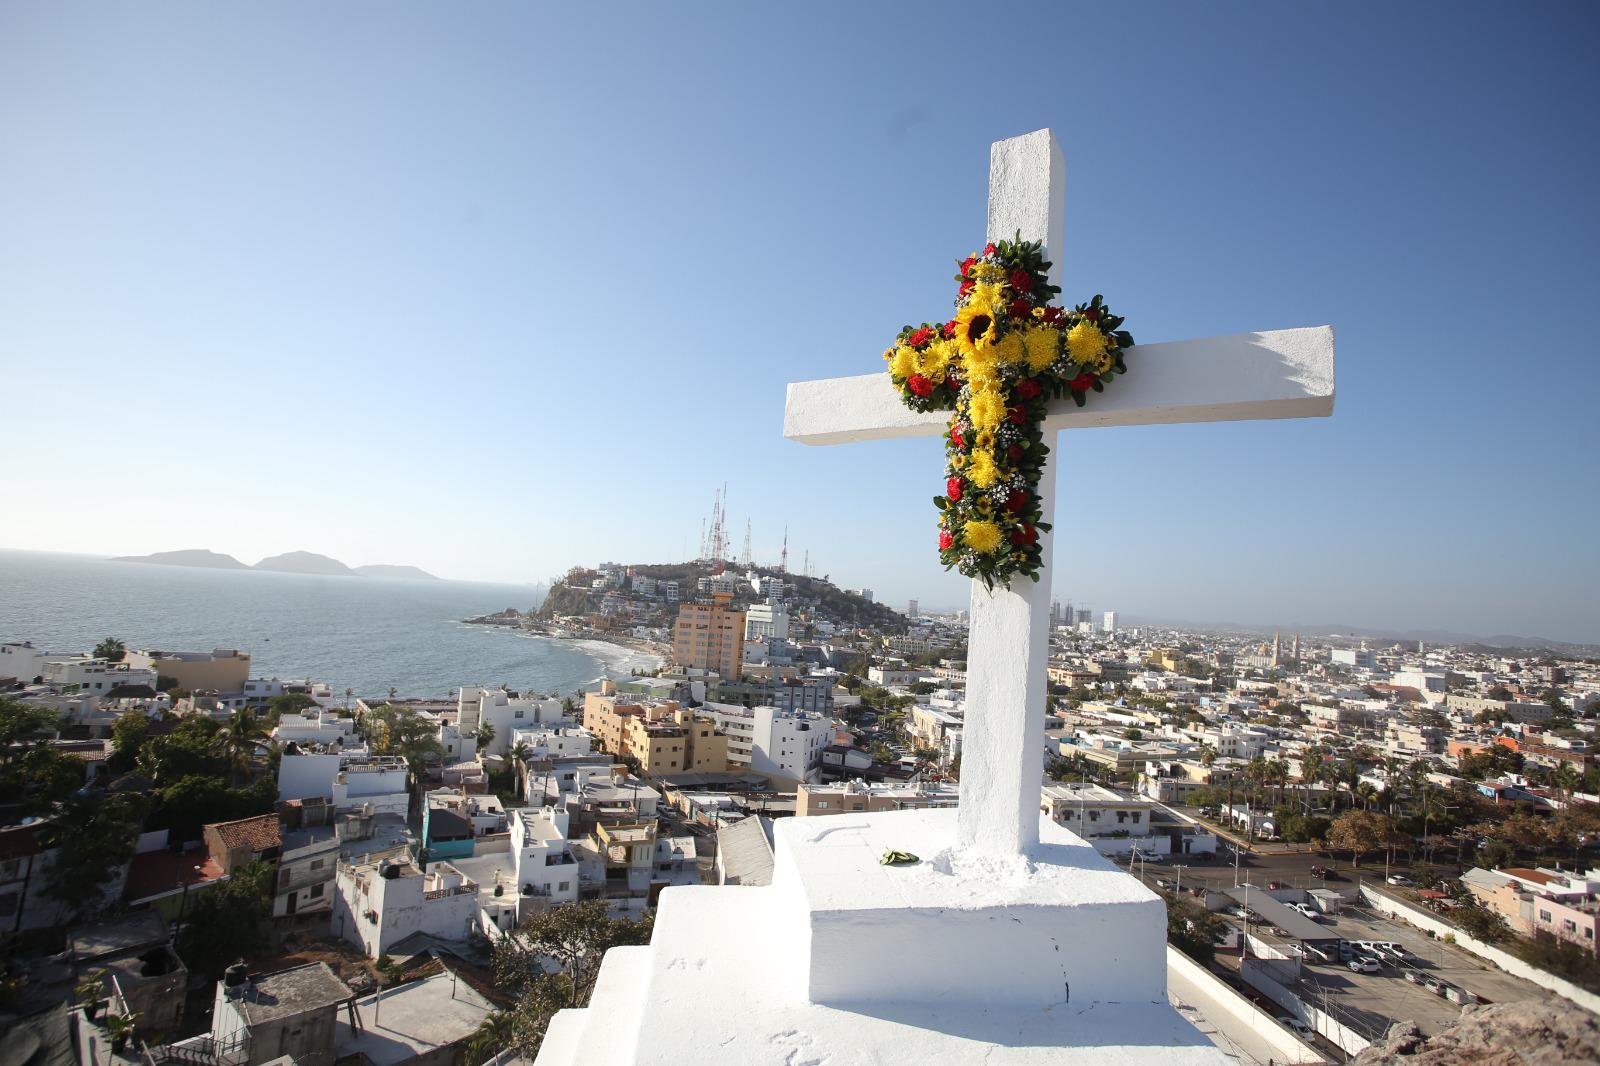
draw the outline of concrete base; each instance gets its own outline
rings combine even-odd
[[[776,827],[774,883],[767,887],[679,887],[663,891],[651,945],[609,952],[588,1009],[557,1014],[536,1066],[703,1063],[748,1066],[837,1066],[905,1062],[1222,1064],[1229,1060],[1168,1004],[1165,992],[1165,920],[1162,902],[1053,822],[1041,822],[1041,844],[1029,857],[1003,860],[956,848],[956,811],[945,810],[782,820]],[[885,848],[914,852],[924,860],[915,867],[885,868],[876,861]]]

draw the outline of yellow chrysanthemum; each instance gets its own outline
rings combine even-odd
[[[1047,326],[1039,326],[1027,330],[1023,335],[1023,340],[1026,350],[1025,360],[1030,371],[1038,374],[1048,368],[1055,359],[1058,352],[1060,333],[1057,329]]]
[[[889,369],[892,377],[898,380],[903,381],[916,371],[916,354],[914,350],[905,346],[901,346],[886,354],[889,359]]]
[[[969,480],[980,489],[989,489],[998,479],[1001,472],[990,450],[978,450],[973,453],[967,472]]]
[[[966,523],[963,532],[963,538],[968,548],[981,554],[992,554],[1002,545],[1002,534],[998,525],[992,522],[979,520]]]
[[[1004,307],[1004,294],[1002,285],[994,282],[989,282],[976,285],[968,299],[969,306],[974,306],[993,316],[997,316]]]
[[[1069,353],[1075,362],[1088,367],[1094,368],[1100,365],[1106,346],[1106,337],[1096,326],[1086,321],[1081,321],[1068,332],[1066,339]]]
[[[1022,335],[1014,330],[1000,339],[993,345],[996,355],[997,362],[1001,365],[1014,365],[1022,363],[1027,355]]]
[[[973,266],[969,272],[968,277],[976,283],[985,283],[1000,282],[1006,280],[1006,274],[1004,268],[998,264],[980,261]]]
[[[921,353],[920,360],[921,373],[935,381],[942,379],[958,357],[954,344],[946,340],[938,340],[931,344]]]
[[[992,434],[999,426],[1006,415],[1006,408],[1003,397],[996,390],[985,389],[974,391],[970,407],[970,415],[973,426],[979,433],[988,432]]]

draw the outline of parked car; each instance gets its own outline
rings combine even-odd
[[[1412,961],[1409,953],[1400,944],[1392,942],[1383,942],[1378,945],[1378,953],[1382,956],[1399,963],[1408,963]]]
[[[1377,959],[1369,955],[1357,955],[1349,960],[1347,966],[1352,972],[1363,973],[1381,973],[1382,968]]]
[[[1310,1037],[1314,1035],[1314,1030],[1303,1021],[1297,1018],[1285,1019],[1285,1023],[1299,1036],[1303,1037]]]
[[[1386,879],[1388,884],[1403,887],[1411,887],[1414,883],[1411,879],[1403,875],[1397,874],[1393,874]]]
[[[1421,972],[1414,969],[1406,969],[1403,975],[1406,980],[1414,984],[1420,984],[1424,981],[1424,976]]]
[[[1446,984],[1436,978],[1430,976],[1424,978],[1422,983],[1425,988],[1439,996],[1444,996],[1446,991]]]
[[[1321,921],[1322,917],[1321,913],[1307,903],[1293,903],[1288,905],[1292,909],[1313,921]]]
[[[1356,953],[1356,948],[1350,941],[1341,940],[1339,943],[1339,955],[1342,960],[1347,960],[1353,958]]]

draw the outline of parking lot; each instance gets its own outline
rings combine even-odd
[[[1404,978],[1405,967],[1386,962],[1380,974],[1354,973],[1342,963],[1323,963],[1313,960],[1302,969],[1301,997],[1317,1005],[1326,1003],[1338,1013],[1351,1015],[1369,1032],[1383,1032],[1393,1020],[1412,1019],[1425,1034],[1432,1035],[1458,1019],[1462,1006]],[[1364,940],[1401,943],[1420,973],[1474,993],[1483,1001],[1508,1002],[1545,998],[1547,991],[1503,972],[1463,950],[1431,938],[1409,926],[1362,907],[1352,907],[1324,923],[1346,941]]]

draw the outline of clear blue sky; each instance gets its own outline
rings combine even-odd
[[[782,532],[839,583],[938,605],[964,602],[964,582],[939,570],[931,531],[942,458],[934,440],[809,449],[780,438],[786,381],[874,371],[897,327],[948,308],[952,261],[982,241],[988,142],[1048,125],[1063,139],[1068,169],[1067,298],[1105,292],[1143,342],[1333,322],[1339,333],[1339,398],[1331,420],[1086,431],[1065,437],[1056,585],[1061,597],[1131,615],[1283,625],[1327,622],[1600,640],[1595,341],[1600,10],[1591,5],[969,5],[65,4],[17,0],[0,7],[0,384],[5,402],[0,546],[113,553],[205,546],[246,559],[302,547],[353,562],[408,562],[460,579],[537,580],[577,562],[671,559],[694,547],[715,486],[729,481],[735,547],[752,517],[757,558],[775,561]]]

